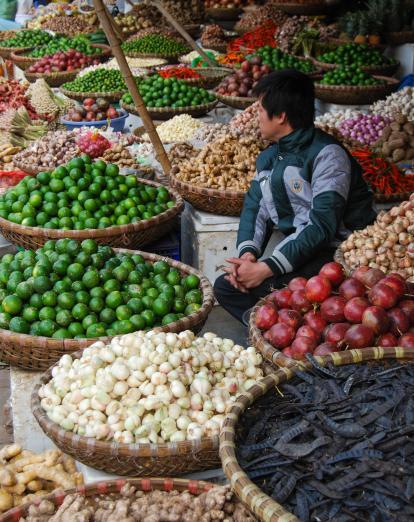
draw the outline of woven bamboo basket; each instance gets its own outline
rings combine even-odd
[[[375,66],[364,66],[360,68],[368,74],[382,76],[391,77],[395,74],[400,66],[400,62],[396,61],[395,63],[392,63]],[[330,63],[322,62],[316,59],[312,59],[315,67],[323,71],[334,70],[339,65]]]
[[[129,51],[124,51],[125,57],[136,58],[157,58],[166,60],[170,63],[177,63],[179,57],[184,52],[176,53],[142,53]],[[190,52],[189,47],[184,53]]]
[[[198,186],[178,180],[174,175],[170,174],[170,184],[181,194],[183,198],[196,208],[203,211],[220,215],[235,216],[239,216],[241,212],[243,205],[245,193],[227,190],[210,189]]]
[[[233,70],[220,67],[207,67],[205,68],[193,69],[200,74],[200,78],[195,78],[183,79],[188,85],[194,86],[201,87],[205,89],[212,89],[219,85],[219,84],[224,78],[233,73]],[[163,66],[159,67],[156,67],[157,72],[163,71]]]
[[[251,510],[262,522],[299,522],[298,518],[284,509],[284,507],[273,500],[256,486],[238,464],[235,449],[236,426],[242,413],[255,401],[271,389],[290,380],[295,374],[295,368],[280,368],[273,375],[269,375],[263,379],[238,398],[226,416],[220,435],[220,456],[224,472],[230,482],[232,489],[245,506]],[[350,364],[356,364],[367,361],[376,361],[386,359],[414,359],[414,349],[408,349],[400,347],[392,348],[384,348],[375,347],[334,353],[324,357],[314,357],[322,367],[332,362],[335,366]],[[300,368],[311,366],[307,363]]]
[[[17,51],[21,52],[25,52],[31,49],[31,47],[21,48],[20,48],[0,47],[0,56],[1,57],[5,59],[11,59],[12,54]]]
[[[374,78],[387,81],[384,85],[361,86],[330,85],[326,85],[316,82],[315,85],[315,97],[325,102],[332,103],[350,105],[360,105],[371,104],[378,100],[391,94],[397,87],[399,83],[397,79],[379,76],[374,76]]]
[[[9,330],[0,329],[0,360],[13,366],[27,370],[44,371],[57,362],[63,355],[75,352],[81,355],[83,349],[99,340],[105,343],[111,342],[112,336],[96,338],[74,339],[55,339],[46,337],[23,334],[18,334]],[[140,251],[121,249],[114,249],[118,253],[141,254],[146,261],[155,262],[163,259],[172,267],[176,268],[183,275],[196,274],[200,279],[200,284],[203,300],[201,308],[194,313],[179,320],[164,326],[155,328],[158,331],[178,333],[185,330],[191,330],[197,333],[202,329],[214,304],[214,295],[210,282],[197,270],[180,262],[154,254]]]
[[[214,92],[218,100],[224,104],[233,108],[240,109],[245,109],[257,101],[257,98],[244,97],[234,96],[230,96],[219,94],[216,92]]]
[[[40,386],[49,382],[52,376],[52,367],[43,374],[38,385],[34,388],[31,398],[31,408],[34,416],[42,429],[58,448],[86,465],[106,472],[124,476],[172,476],[215,468],[220,465],[219,452],[218,454],[219,440],[217,436],[182,442],[154,444],[142,443],[131,444],[100,441],[66,431],[48,418],[45,411],[41,408],[38,394]],[[71,357],[79,358],[83,352],[75,352]]]
[[[215,20],[236,20],[243,11],[239,8],[207,8],[206,11],[206,16],[211,18]]]
[[[414,43],[414,30],[404,30],[397,32],[388,32],[384,34],[384,38],[388,45],[396,46],[405,44],[406,43]]]
[[[32,65],[41,59],[36,57],[25,56],[25,53],[34,49],[35,48],[26,48],[24,49],[14,49],[10,56],[10,58],[16,66],[23,70],[25,70]],[[102,49],[102,53],[97,56],[104,57],[109,57],[111,54],[111,49],[108,45],[100,44],[92,44],[92,47],[98,48]]]
[[[170,196],[175,201],[175,205],[166,211],[147,220],[129,224],[110,227],[103,229],[69,230],[50,229],[25,226],[0,218],[0,231],[3,236],[15,245],[34,250],[44,245],[47,240],[52,239],[70,238],[80,241],[90,238],[96,240],[97,243],[120,248],[136,248],[155,241],[169,232],[174,224],[174,218],[180,214],[184,207],[184,203],[180,195],[171,188],[167,188]],[[143,179],[138,179],[141,183],[155,187],[161,187],[160,183]]]
[[[49,73],[31,73],[26,70],[24,74],[26,78],[29,82],[34,83],[38,79],[43,79],[47,82],[49,86],[54,87],[58,87],[67,82],[73,81],[77,75],[80,70],[69,71]]]
[[[194,117],[202,116],[213,110],[219,101],[215,100],[210,103],[194,106],[176,108],[166,107],[163,108],[147,107],[147,110],[153,120],[167,120],[177,115],[184,114],[188,114]],[[140,116],[140,115],[136,107],[125,103],[121,102],[121,107],[128,111],[130,113],[135,115]]]
[[[173,490],[181,492],[188,491],[194,495],[199,495],[215,486],[215,484],[209,482],[171,478],[146,478],[144,479],[119,479],[110,481],[100,482],[67,490],[57,490],[49,495],[43,497],[39,497],[36,501],[29,502],[9,510],[0,516],[0,522],[17,522],[27,515],[30,506],[37,505],[43,500],[47,500],[51,502],[58,508],[63,502],[66,496],[77,493],[88,498],[97,497],[104,494],[111,495],[111,499],[117,499],[122,488],[127,484],[135,487],[138,491],[148,492],[156,490],[169,492]]]
[[[292,15],[314,15],[323,14],[330,10],[331,6],[324,0],[301,0],[285,1],[273,0],[273,3],[280,9]]]
[[[103,98],[109,102],[119,102],[123,95],[127,93],[127,90],[122,91],[105,93],[106,92],[77,92],[71,91],[65,88],[64,84],[60,86],[60,90],[62,94],[69,98],[77,101],[82,102],[87,98]]]
[[[278,367],[291,367],[297,364],[295,360],[288,357],[279,350],[274,347],[263,337],[263,333],[256,325],[256,315],[258,308],[267,302],[266,297],[257,302],[250,315],[249,322],[249,343],[253,346],[261,353],[265,360],[266,360]]]

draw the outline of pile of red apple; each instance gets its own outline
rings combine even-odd
[[[218,94],[231,96],[246,97],[253,97],[253,90],[259,80],[264,76],[270,73],[272,69],[267,65],[261,65],[261,57],[254,57],[249,61],[242,62],[241,67],[237,72],[227,77],[221,82],[216,91]]]
[[[414,347],[414,299],[407,297],[412,291],[412,283],[406,282],[399,274],[393,273],[386,275],[380,270],[366,267],[361,267],[355,270],[350,278],[345,278],[342,266],[334,261],[324,265],[318,274],[308,280],[302,277],[293,278],[286,288],[273,291],[266,299],[266,303],[259,307],[256,313],[256,326],[264,332],[264,338],[277,349],[287,356],[297,360],[304,359],[306,354],[323,355],[333,352],[349,349],[360,349],[372,346],[391,347],[395,346]]]
[[[33,73],[71,72],[81,69],[87,66],[96,65],[100,63],[99,59],[95,57],[87,55],[72,49],[67,51],[60,51],[52,55],[45,56],[43,57],[28,68],[28,72]]]
[[[66,120],[77,122],[87,121],[86,122],[105,120],[117,118],[121,115],[114,106],[110,105],[107,100],[100,98],[96,99],[90,98],[86,98],[81,105],[77,105],[71,109],[65,117]]]

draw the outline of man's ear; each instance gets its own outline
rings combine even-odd
[[[281,112],[280,114],[276,115],[273,117],[275,121],[278,125],[282,125],[288,122],[287,117],[285,112]]]

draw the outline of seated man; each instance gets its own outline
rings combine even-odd
[[[286,70],[268,74],[259,81],[255,90],[259,98],[259,122],[262,137],[271,142],[270,146],[259,155],[256,163],[257,173],[245,198],[237,237],[238,258],[227,259],[230,264],[225,270],[228,274],[218,277],[214,286],[216,298],[227,311],[241,321],[245,312],[255,305],[257,301],[275,289],[286,286],[293,277],[302,276],[308,278],[316,274],[325,263],[332,260],[335,247],[354,230],[364,228],[373,222],[376,216],[372,194],[362,177],[361,168],[348,152],[330,135],[314,127],[314,107],[315,99],[313,81],[307,76],[297,71]],[[269,258],[259,260],[275,227],[286,236],[277,246]]]

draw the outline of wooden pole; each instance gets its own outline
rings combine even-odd
[[[105,14],[115,34],[119,41],[123,41],[122,34],[116,23],[113,19],[113,18],[109,12],[108,8],[104,3]]]
[[[171,25],[182,35],[184,39],[188,42],[192,49],[199,53],[202,58],[212,67],[217,67],[217,64],[199,47],[195,41],[182,26],[165,8],[158,0],[151,0],[149,3],[155,6],[162,14]]]
[[[136,107],[143,122],[145,128],[154,147],[156,158],[160,163],[165,174],[168,176],[171,168],[171,164],[151,118],[142,99],[127,61],[123,52],[120,46],[120,42],[114,32],[110,22],[102,0],[92,0],[101,25],[112,49],[112,51],[117,61],[122,75]]]

